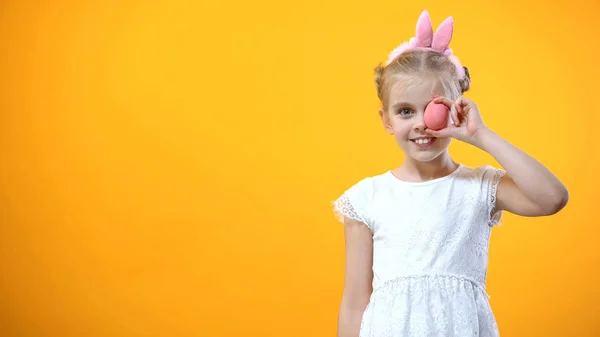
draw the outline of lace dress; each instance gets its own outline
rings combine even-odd
[[[489,240],[492,228],[501,218],[501,212],[494,212],[497,185],[505,171],[488,166],[473,168],[461,165],[448,176],[425,182],[407,182],[399,180],[389,171],[379,175],[363,179],[347,190],[334,202],[335,214],[341,222],[345,216],[361,221],[370,229],[373,235],[373,291],[363,315],[360,330],[360,337],[440,336],[481,337],[499,336],[498,328],[485,289]]]

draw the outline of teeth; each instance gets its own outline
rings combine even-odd
[[[430,142],[431,140],[431,138],[426,138],[424,139],[418,139],[414,141],[418,144],[426,144]]]

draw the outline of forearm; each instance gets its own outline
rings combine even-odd
[[[339,312],[337,337],[358,337],[359,335],[362,318],[363,311],[347,307],[341,307]]]
[[[363,314],[369,300],[359,300],[357,299],[351,300],[345,297],[342,301],[340,308],[338,319],[338,326],[337,337],[358,337],[359,335]]]
[[[549,205],[560,205],[565,203],[568,197],[568,193],[566,188],[552,172],[539,162],[489,129],[486,128],[479,131],[475,138],[476,142],[475,145],[493,156],[506,171],[508,176],[512,179],[523,195],[533,202]]]

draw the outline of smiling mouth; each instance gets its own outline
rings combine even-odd
[[[436,138],[434,137],[419,137],[421,138],[412,139],[410,140],[419,146],[426,146],[430,145],[435,142]]]

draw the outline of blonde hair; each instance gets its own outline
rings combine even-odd
[[[465,75],[464,79],[460,80],[457,74],[455,65],[444,55],[436,51],[425,49],[413,49],[402,53],[402,54],[387,66],[378,65],[375,69],[375,82],[378,96],[384,109],[387,110],[389,93],[392,86],[398,81],[404,81],[408,83],[409,81],[427,76],[432,76],[437,79],[444,89],[446,96],[451,99],[455,99],[470,89],[470,76],[467,68],[463,67],[465,71]]]

